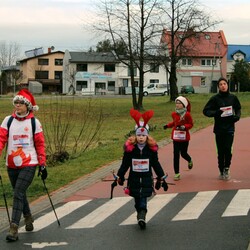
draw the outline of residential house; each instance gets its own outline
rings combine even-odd
[[[85,95],[109,94],[131,94],[131,86],[130,71],[127,65],[121,62],[113,52],[109,52],[105,53],[101,52],[71,52],[66,49],[63,62],[63,93],[73,93]],[[165,68],[152,63],[148,67],[149,72],[145,74],[144,85],[151,83],[167,83]],[[135,83],[138,87],[139,79],[139,73],[137,68],[135,68]]]
[[[62,93],[62,82],[63,62],[64,52],[58,51],[52,52],[50,47],[47,53],[37,55],[29,57],[19,61],[20,65],[20,70],[22,74],[22,77],[18,83],[19,84],[27,86],[29,85],[29,82],[36,81],[42,83],[43,92],[47,93],[56,92]]]
[[[192,85],[194,88],[196,93],[202,93],[217,92],[217,87],[216,82],[221,76],[226,77],[227,67],[227,49],[228,45],[223,31],[220,30],[219,32],[211,32],[195,33],[195,35],[190,38],[185,40],[184,44],[181,46],[186,50],[179,50],[177,55],[180,59],[177,66],[177,86],[180,91],[182,85]],[[171,52],[171,32],[164,29],[161,40],[161,44],[166,48],[166,55],[170,56]],[[183,32],[177,32],[174,40],[176,45],[178,44],[183,35]]]
[[[227,79],[231,79],[231,75],[232,75],[234,69],[234,65],[236,61],[240,61],[242,60],[248,63],[250,63],[250,45],[228,45],[227,62]],[[231,90],[235,90],[235,87],[237,86],[231,86]]]

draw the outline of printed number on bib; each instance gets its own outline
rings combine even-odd
[[[223,111],[223,114],[222,112],[221,117],[223,117],[232,116],[233,114],[233,110],[232,106],[228,106],[226,107],[222,107],[219,109]]]
[[[132,170],[135,172],[148,172],[149,170],[149,159],[132,159]]]
[[[186,131],[174,130],[173,137],[174,140],[186,140]]]
[[[13,139],[12,144],[14,147],[22,147],[29,146],[30,144],[30,140],[29,135],[23,134],[25,135],[13,135]]]

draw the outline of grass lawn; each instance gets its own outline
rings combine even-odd
[[[48,176],[46,184],[50,192],[59,188],[82,176],[91,172],[108,163],[121,158],[123,154],[123,145],[126,139],[126,135],[134,129],[135,121],[130,117],[129,112],[132,106],[132,96],[116,96],[114,97],[93,98],[96,104],[96,109],[102,107],[104,117],[104,121],[101,128],[101,132],[98,137],[98,142],[93,149],[90,148],[82,155],[77,158],[69,160],[55,166],[48,166]],[[150,133],[158,142],[164,139],[170,139],[170,130],[163,130],[162,126],[171,120],[171,113],[175,108],[174,102],[169,102],[169,97],[163,96],[148,96],[143,99],[144,110],[153,109],[155,113],[153,118],[149,122],[150,126],[154,128]],[[211,96],[211,94],[191,94],[187,96],[191,103],[191,112],[194,122],[194,126],[191,132],[204,128],[213,123],[213,119],[205,117],[201,112],[205,104]],[[46,117],[48,118],[57,102],[61,102],[65,104],[65,108],[61,111],[65,120],[70,119],[65,111],[67,108],[67,102],[74,98],[65,97],[55,98],[57,97],[36,97],[37,104],[40,108],[36,116],[43,124],[47,122]],[[36,175],[34,180],[28,191],[28,199],[31,201],[45,194],[41,180]],[[4,185],[5,192],[10,206],[12,205],[12,193],[3,157],[5,153],[3,151],[1,160],[0,171]],[[247,117],[250,113],[250,93],[240,93],[235,95],[237,95],[242,105],[242,117]],[[13,110],[12,99],[0,97],[1,109],[0,118],[1,122],[7,114],[8,116]],[[74,100],[74,108],[73,112],[80,114],[82,105],[90,98],[76,98]],[[0,207],[4,206],[4,202],[1,189]],[[78,119],[74,119],[74,123],[80,127]]]

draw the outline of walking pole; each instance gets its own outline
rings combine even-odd
[[[50,195],[47,188],[45,184],[45,180],[42,179],[44,186],[44,187],[46,191],[51,204],[53,210],[56,218],[57,220],[58,225],[60,226],[60,222],[57,216],[54,206],[50,197]]]
[[[7,214],[8,218],[9,224],[11,224],[9,211],[8,208],[7,201],[5,193],[3,184],[1,175],[0,173],[0,177],[2,189],[4,200]]]

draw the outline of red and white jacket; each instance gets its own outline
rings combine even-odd
[[[190,135],[189,131],[193,126],[193,122],[191,114],[187,111],[183,117],[181,119],[181,117],[178,113],[174,112],[173,112],[171,116],[172,116],[173,121],[167,124],[168,129],[169,128],[172,128],[171,137],[172,140],[177,141],[189,141],[190,139]],[[185,139],[176,139],[174,136],[175,131],[178,130],[178,127],[183,126],[181,125],[185,126],[185,130],[180,132],[186,133],[185,134]]]
[[[15,113],[11,115],[14,117],[8,132],[7,124],[10,116],[5,117],[1,125],[0,130],[0,156],[7,142],[7,147],[6,164],[8,168],[19,168],[37,166],[37,165],[44,166],[46,165],[45,140],[41,124],[39,120],[35,118],[35,125],[34,139],[32,129],[31,118],[35,116],[32,112],[24,118],[19,118]]]

